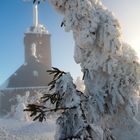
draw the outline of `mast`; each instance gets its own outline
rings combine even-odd
[[[37,27],[38,25],[38,6],[39,5],[35,4],[33,6],[33,23],[34,27]]]

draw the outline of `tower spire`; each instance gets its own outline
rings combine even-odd
[[[35,4],[33,6],[33,23],[34,27],[37,27],[38,25],[38,6],[39,5]]]

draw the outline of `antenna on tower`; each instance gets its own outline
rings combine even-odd
[[[31,2],[32,1],[33,3],[33,25],[34,27],[38,27],[38,5],[40,2],[40,0],[27,0],[23,0],[23,2]]]
[[[33,23],[34,27],[37,27],[38,25],[38,4],[35,3],[33,6]]]
[[[31,2],[32,1],[33,5],[33,25],[26,31],[29,32],[41,33],[45,33],[49,34],[49,33],[45,27],[44,25],[40,24],[39,23],[38,8],[38,4],[39,6],[40,2],[45,2],[46,0],[22,0],[25,2]]]

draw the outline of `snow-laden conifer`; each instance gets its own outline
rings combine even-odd
[[[140,68],[139,66],[138,59],[134,50],[127,44],[123,42],[121,35],[121,29],[120,25],[118,21],[112,13],[102,4],[100,0],[50,0],[50,3],[54,6],[56,10],[63,14],[64,18],[62,23],[66,31],[73,31],[73,34],[75,42],[75,51],[74,56],[76,63],[80,64],[82,70],[84,74],[85,90],[85,94],[88,95],[88,101],[85,105],[85,111],[87,111],[86,119],[92,124],[96,124],[100,126],[106,133],[105,128],[111,128],[114,120],[114,124],[120,123],[120,126],[122,122],[133,121],[133,117],[137,114],[137,98],[139,91],[139,72]]]
[[[53,97],[60,100],[54,101],[57,110],[63,110],[63,112],[57,121],[59,127],[56,139],[63,140],[73,139],[88,140],[113,140],[115,139],[112,133],[116,136],[117,139],[121,139],[119,133],[122,129],[129,133],[135,134],[134,130],[136,130],[136,122],[134,118],[137,113],[137,99],[139,92],[140,68],[136,54],[134,50],[127,44],[122,40],[121,33],[121,29],[120,25],[118,21],[112,13],[102,4],[100,0],[49,0],[56,10],[61,13],[64,17],[61,26],[65,28],[65,31],[72,31],[75,43],[75,47],[74,58],[76,63],[80,64],[84,75],[83,77],[85,86],[85,90],[84,94],[79,95],[77,90],[72,82],[71,76],[67,73],[63,73],[60,75],[54,75],[59,77],[53,81],[50,85],[51,85],[50,91],[54,90],[55,91],[50,97],[53,103]]]

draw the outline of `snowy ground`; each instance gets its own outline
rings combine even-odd
[[[47,121],[42,123],[38,122],[34,122],[30,121],[29,122],[25,121],[21,121],[14,119],[1,118],[0,121],[0,140],[54,140],[55,133],[56,127],[55,120],[52,119],[48,120]],[[115,133],[120,135],[118,136],[117,134],[118,140],[140,140],[140,132],[139,134],[140,128],[140,122],[136,122],[138,121],[134,122],[136,123],[134,129],[133,127],[129,128],[124,128],[126,129],[120,127],[119,129],[115,129],[114,132]],[[140,120],[140,114],[136,117]],[[130,131],[129,130],[130,128],[132,130]],[[130,133],[131,132],[132,132],[132,134]]]
[[[0,119],[0,140],[54,140],[55,130],[56,126],[55,125],[55,121],[51,120],[46,120],[48,121],[43,123],[37,122],[30,122],[20,121],[13,119]]]

